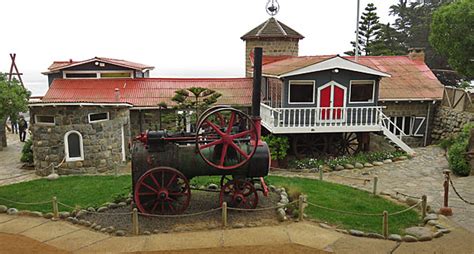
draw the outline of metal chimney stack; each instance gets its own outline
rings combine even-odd
[[[254,58],[253,79],[253,83],[252,104],[252,115],[255,117],[260,117],[260,112],[261,92],[262,70],[262,48],[258,47],[257,46],[254,50]]]

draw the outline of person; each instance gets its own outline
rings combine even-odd
[[[21,142],[25,142],[26,136],[26,131],[28,127],[28,125],[26,121],[23,116],[20,116],[20,119],[18,124],[19,126],[19,134],[20,140]]]
[[[18,122],[16,114],[12,115],[10,117],[11,126],[11,130],[12,134],[18,134]]]

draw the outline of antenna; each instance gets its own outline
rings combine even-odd
[[[268,0],[267,4],[266,5],[266,11],[269,15],[273,17],[274,16],[279,12],[280,8],[280,6],[277,0]]]
[[[355,62],[358,62],[359,56],[359,22],[360,4],[360,0],[357,0],[357,14],[356,29],[356,33],[355,50]]]

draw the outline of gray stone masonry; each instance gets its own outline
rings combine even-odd
[[[448,107],[441,106],[443,107],[438,107],[435,117],[434,121],[433,130],[432,136],[434,140],[438,140],[447,138],[453,135],[455,135],[462,131],[462,129],[465,124],[474,122],[474,112],[464,112],[456,111]]]

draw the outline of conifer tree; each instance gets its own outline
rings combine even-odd
[[[380,32],[379,18],[376,12],[377,9],[373,3],[369,3],[365,9],[361,16],[361,21],[359,21],[359,31],[358,35],[359,47],[359,52],[363,55],[371,55],[371,45]],[[352,51],[345,52],[345,54],[351,55],[355,55],[355,43],[353,40],[351,43],[353,47]]]

